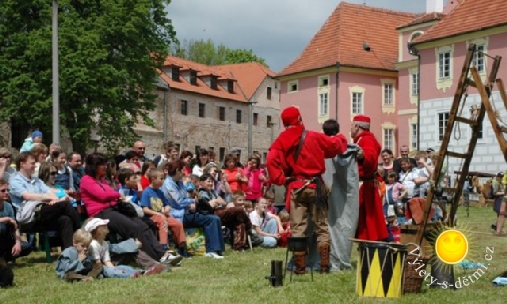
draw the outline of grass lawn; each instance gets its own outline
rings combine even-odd
[[[53,264],[44,264],[43,253],[38,252],[19,260],[14,269],[16,287],[0,290],[0,303],[168,303],[350,303],[370,303],[379,299],[358,298],[355,291],[356,272],[336,273],[325,275],[314,273],[314,283],[310,282],[310,274],[296,278],[296,282],[288,283],[288,273],[284,288],[272,288],[264,277],[270,273],[270,260],[275,259],[285,260],[285,249],[268,250],[257,248],[253,252],[237,253],[228,251],[224,260],[214,260],[203,257],[197,257],[184,261],[183,267],[173,269],[173,272],[157,276],[135,279],[107,279],[84,283],[67,283],[57,279]],[[424,288],[422,294],[406,295],[394,301],[382,300],[397,303],[505,303],[507,287],[493,287],[491,281],[499,272],[507,270],[507,237],[494,237],[489,227],[496,217],[490,208],[470,208],[470,217],[466,218],[466,208],[460,208],[458,214],[461,226],[465,221],[469,228],[476,233],[477,244],[473,244],[482,259],[487,247],[494,247],[494,255],[488,270],[480,280],[459,290],[439,290]],[[353,249],[353,260],[357,261],[357,251]],[[473,262],[485,262],[479,259]],[[458,271],[457,275],[465,274]]]

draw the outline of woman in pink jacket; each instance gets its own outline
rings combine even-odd
[[[95,217],[109,220],[108,227],[111,233],[118,233],[122,238],[126,239],[131,238],[139,240],[142,244],[142,250],[155,260],[158,261],[164,256],[165,252],[159,244],[154,233],[144,221],[138,217],[132,218],[127,216],[117,211],[113,208],[120,200],[125,201],[125,197],[121,196],[120,193],[111,188],[105,179],[107,159],[100,153],[91,153],[86,158],[85,176],[82,177],[80,187],[82,200],[90,217]]]

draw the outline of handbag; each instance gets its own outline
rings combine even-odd
[[[138,217],[138,214],[135,208],[131,203],[125,202],[122,201],[118,199],[117,204],[113,206],[111,206],[113,210],[114,210],[126,216],[131,218],[135,218]]]

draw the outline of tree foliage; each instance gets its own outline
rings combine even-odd
[[[156,68],[161,66],[175,35],[171,22],[164,10],[171,0],[59,0],[59,21],[60,119],[63,130],[68,130],[75,149],[83,151],[91,145],[90,139],[92,132],[97,132],[102,144],[110,150],[117,145],[128,145],[136,138],[133,128],[139,118],[151,125],[147,112],[155,107],[154,91],[157,74]],[[52,34],[51,30],[52,0],[3,0],[0,10],[0,121],[21,120],[42,130],[51,130],[52,96]]]
[[[222,44],[216,44],[210,39],[206,40],[184,40],[181,44],[174,47],[172,52],[174,56],[208,65],[233,64],[238,63],[257,62],[262,64],[267,67],[268,67],[264,59],[254,54],[253,50],[249,49],[231,49]]]

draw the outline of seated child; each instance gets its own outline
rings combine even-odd
[[[172,217],[170,215],[171,208],[167,199],[160,189],[164,180],[164,172],[158,169],[151,169],[147,176],[151,184],[143,191],[140,204],[146,217],[148,217],[156,224],[159,236],[159,241],[164,250],[168,250],[168,229],[170,229],[178,248],[179,256],[167,255],[166,258],[170,260],[170,264],[174,266],[180,262],[184,256],[188,256],[186,249],[186,241],[183,223]]]
[[[275,215],[277,214],[276,209],[273,204],[275,199],[275,195],[273,191],[269,190],[267,190],[263,197],[267,200],[267,204],[266,211],[271,213],[271,214]]]
[[[118,180],[120,184],[118,191],[124,196],[129,199],[129,201],[138,206],[139,201],[138,194],[138,190],[142,189],[140,182],[140,177],[132,170],[128,168],[123,168],[118,171]]]
[[[223,225],[234,231],[233,250],[239,251],[243,251],[246,245],[246,236],[252,234],[252,225],[248,216],[245,212],[242,205],[244,204],[245,196],[244,192],[237,190],[232,194],[233,201],[232,205],[225,202],[222,198],[217,196],[213,186],[213,178],[210,174],[206,173],[200,177],[200,182],[198,206],[196,207],[199,212],[206,214],[214,214],[220,217],[222,224]]]
[[[65,249],[58,258],[55,269],[59,278],[68,281],[90,281],[94,278],[97,278],[102,272],[102,264],[93,264],[87,256],[88,247],[92,241],[92,235],[88,232],[82,229],[78,229],[73,236],[73,246]]]
[[[267,199],[261,198],[257,203],[254,211],[250,213],[250,219],[254,228],[255,232],[259,235],[263,237],[263,242],[261,246],[267,248],[274,248],[277,246],[277,242],[280,236],[278,233],[278,227],[277,222],[273,215],[265,210],[267,203]]]
[[[278,241],[278,246],[281,247],[286,247],[288,242],[288,238],[293,234],[290,231],[290,217],[289,213],[285,210],[282,210],[278,215],[282,224],[284,231],[283,233],[280,233],[280,238]]]
[[[136,278],[140,276],[142,272],[131,267],[130,266],[122,265],[115,266],[111,261],[109,250],[109,244],[105,239],[109,231],[107,227],[109,220],[97,218],[89,218],[84,225],[84,230],[92,234],[92,240],[88,248],[88,254],[93,264],[100,264],[104,267],[102,273],[105,278]]]

